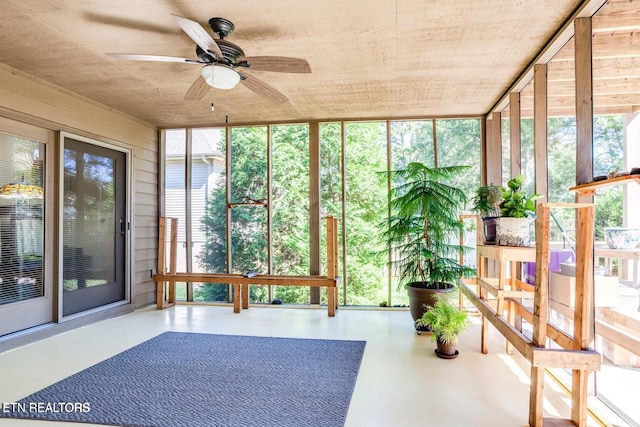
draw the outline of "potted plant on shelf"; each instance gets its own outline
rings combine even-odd
[[[461,254],[469,252],[473,249],[459,244],[459,235],[464,228],[459,214],[467,199],[465,193],[460,189],[446,182],[468,170],[469,166],[455,166],[436,168],[430,168],[421,163],[413,162],[404,169],[389,172],[389,177],[394,184],[389,192],[389,199],[392,215],[383,224],[383,238],[392,256],[390,264],[399,278],[398,288],[406,287],[409,295],[411,315],[414,321],[422,317],[426,306],[434,306],[438,294],[449,292],[455,288],[455,283],[463,276],[468,277],[475,274],[475,269],[462,265],[459,261]]]
[[[484,244],[489,245],[495,244],[497,220],[500,215],[500,204],[502,197],[503,187],[491,184],[487,186],[481,186],[476,189],[476,193],[472,200],[472,210],[479,213],[483,221],[483,238]]]
[[[435,351],[436,355],[441,358],[450,359],[457,357],[459,353],[457,349],[458,335],[470,325],[467,312],[455,306],[449,301],[443,298],[439,298],[435,304],[427,309],[421,318],[417,319],[415,323],[417,327],[428,327],[432,332],[431,340],[437,343],[437,347]]]
[[[525,179],[525,175],[519,175],[508,181],[507,187],[502,193],[502,200],[500,204],[500,217],[497,225],[496,234],[496,242],[498,245],[513,246],[530,246],[530,226],[532,219],[535,219],[535,201],[541,197],[538,193],[528,196],[525,191],[520,189]]]

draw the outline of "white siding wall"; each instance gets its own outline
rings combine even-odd
[[[224,163],[223,159],[214,159],[209,157],[206,163],[201,157],[192,159],[191,207],[193,256],[192,271],[202,271],[198,262],[198,258],[204,246],[206,233],[202,226],[202,220],[206,213],[210,192],[222,183],[220,175],[223,171]],[[185,247],[186,239],[184,226],[185,222],[185,181],[184,158],[171,158],[166,160],[165,194],[165,208],[167,216],[178,218],[178,252],[177,267],[178,271],[186,271],[186,252]]]
[[[0,64],[0,116],[32,124],[55,131],[65,131],[129,148],[133,150],[133,178],[134,182],[132,230],[133,243],[132,264],[133,268],[132,281],[133,302],[137,308],[155,302],[155,284],[150,277],[150,271],[157,266],[158,194],[158,131],[156,127],[125,114],[84,98]]]

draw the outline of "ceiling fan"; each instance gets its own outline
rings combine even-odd
[[[184,100],[197,100],[203,98],[211,87],[222,89],[231,89],[240,83],[257,94],[275,103],[283,103],[288,101],[287,97],[279,91],[262,80],[244,71],[249,69],[264,71],[291,73],[310,73],[311,69],[306,59],[276,56],[262,56],[246,57],[243,50],[235,44],[224,39],[236,28],[230,20],[218,17],[211,18],[208,22],[211,28],[218,38],[214,39],[199,23],[176,15],[172,15],[181,28],[196,44],[196,59],[167,56],[139,54],[113,53],[107,53],[106,56],[128,60],[164,62],[172,62],[203,65],[200,76],[196,79],[186,93]]]

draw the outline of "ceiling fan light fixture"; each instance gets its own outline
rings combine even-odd
[[[228,67],[214,64],[203,66],[201,74],[207,84],[215,88],[227,90],[232,89],[238,84],[241,78],[239,74],[234,70]]]

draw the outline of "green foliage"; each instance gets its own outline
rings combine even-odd
[[[502,217],[520,218],[531,217],[535,212],[535,201],[542,196],[535,194],[531,196],[527,196],[526,192],[520,189],[525,179],[525,175],[518,175],[508,181],[507,188],[502,193],[502,201],[500,204],[500,213]]]
[[[387,160],[386,127],[384,122],[345,123],[345,147],[344,158],[346,179],[344,183],[345,189],[345,203],[346,235],[342,237],[347,241],[346,251],[347,267],[345,282],[347,290],[347,304],[362,305],[374,304],[381,289],[386,289],[386,284],[384,270],[386,258],[380,251],[385,251],[380,241],[371,237],[377,235],[377,225],[387,217],[387,187],[385,182],[377,171],[386,170]],[[339,155],[339,151],[334,154]]]
[[[391,142],[393,169],[401,169],[412,162],[420,162],[430,167],[435,166],[435,158],[433,126],[433,121],[429,120],[418,120],[414,121],[399,121],[391,122]]]
[[[594,147],[593,158],[594,176],[603,175],[607,175],[613,171],[621,171],[623,167],[624,137],[623,115],[615,116],[598,116],[594,118]]]
[[[479,213],[484,217],[496,217],[500,215],[500,209],[499,205],[502,199],[502,194],[505,189],[503,187],[492,184],[488,186],[481,186],[476,189],[475,195],[472,199],[472,210]]]
[[[548,119],[548,160],[549,202],[574,202],[575,194],[567,189],[576,184],[576,117],[553,117]],[[615,116],[594,116],[593,171],[593,176],[606,175],[612,171],[621,171],[623,167],[623,119],[621,115]],[[622,195],[620,187],[600,189],[594,199],[596,212],[595,221],[595,240],[604,240],[604,227],[621,225],[623,220]],[[575,218],[574,213],[569,210],[556,210],[555,214],[562,226],[575,242]],[[552,240],[563,238],[559,232],[555,230],[555,236],[551,235]]]
[[[613,171],[622,171],[624,155],[624,128],[622,115],[614,116],[598,116],[594,118],[594,176],[605,175]],[[604,227],[621,226],[623,222],[623,194],[621,186],[598,190],[598,195],[594,198],[595,204],[595,240],[604,240]]]
[[[473,249],[458,244],[457,240],[464,227],[459,217],[461,208],[468,201],[463,191],[445,182],[468,170],[468,166],[454,166],[438,168],[430,168],[421,163],[411,162],[405,169],[388,172],[390,179],[397,184],[391,190],[389,196],[391,207],[393,213],[388,220],[380,225],[383,229],[383,238],[393,256],[392,265],[400,276],[399,287],[415,282],[422,282],[423,286],[429,288],[448,288],[461,277],[475,274],[474,270],[459,263],[459,255]]]
[[[232,210],[231,229],[227,231],[227,211],[226,178],[231,180],[230,203],[241,203],[247,196],[253,199],[269,199],[271,209],[273,274],[309,274],[309,192],[308,125],[303,125],[271,126],[272,170],[270,195],[267,184],[267,126],[231,128],[231,170],[222,173],[221,181],[209,187],[206,212],[202,224],[206,240],[202,252],[198,255],[199,267],[206,271],[243,273],[250,270],[267,272],[267,211],[261,207],[239,207]],[[333,215],[342,219],[343,193],[345,197],[346,236],[340,230],[339,239],[347,241],[345,257],[348,261],[346,274],[342,282],[346,288],[346,303],[371,305],[388,296],[385,268],[387,252],[379,240],[370,237],[379,233],[377,225],[387,217],[387,183],[376,171],[387,169],[386,122],[368,122],[364,123],[344,123],[345,146],[343,152],[340,123],[320,124],[321,202],[322,215]],[[454,176],[466,187],[473,188],[478,185],[479,121],[475,120],[438,120],[439,140],[446,141],[447,150],[438,152],[440,163],[462,158],[475,162],[472,174]],[[418,160],[434,162],[433,120],[392,122],[392,158],[394,163]],[[291,304],[309,303],[309,289],[304,287],[275,287],[273,297]],[[194,285],[194,298],[201,300],[227,301],[227,285],[211,284]],[[250,300],[268,302],[267,287],[251,286]],[[231,251],[233,265],[227,266],[227,251]],[[224,138],[220,150],[224,152],[226,148]],[[227,232],[232,236],[227,248]],[[346,181],[342,181],[343,165]]]
[[[521,189],[526,192],[532,194],[535,190],[535,185],[534,181],[535,177],[535,149],[534,126],[533,118],[524,118],[520,120],[521,132],[521,148],[520,153],[521,157],[520,161],[521,165],[521,173],[526,177],[522,184]],[[512,176],[511,174],[506,176]]]
[[[480,168],[481,136],[480,121],[475,119],[441,119],[435,121],[438,145],[438,167],[458,165],[469,165],[469,170],[464,174],[454,176],[450,179],[449,184],[462,190],[467,194],[472,194],[480,183],[481,172]]]
[[[202,219],[202,226],[205,232],[205,243],[198,259],[201,267],[206,271],[217,273],[235,272],[242,273],[249,271],[266,271],[266,210],[260,207],[238,208],[232,210],[231,221],[231,236],[230,247],[233,266],[227,266],[227,253],[226,186],[224,180],[213,187],[208,196],[206,213]],[[242,202],[245,195],[257,199],[266,197],[266,135],[266,127],[250,127],[248,128],[234,128],[232,136],[233,167],[231,176],[232,184],[231,201]],[[212,301],[227,301],[227,285],[205,284],[198,289],[194,289],[194,298]],[[252,300],[259,300],[261,292],[259,287],[251,286]],[[226,179],[229,175],[225,173],[222,177]],[[224,142],[221,150],[225,149]]]
[[[604,242],[605,238],[604,227],[610,227],[621,226],[623,215],[623,193],[622,188],[617,187],[600,190],[596,198],[595,209],[595,240]]]
[[[448,345],[456,344],[458,340],[458,335],[470,325],[467,312],[455,306],[449,301],[441,297],[435,304],[427,309],[421,318],[415,321],[416,326],[421,327],[429,327],[432,332],[431,340],[435,342],[438,338],[442,342]]]

